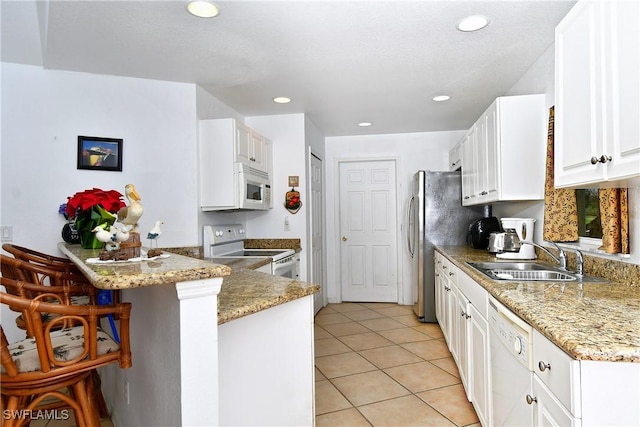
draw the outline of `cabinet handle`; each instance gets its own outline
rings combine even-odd
[[[469,319],[471,316],[465,312],[463,310],[461,313],[461,317],[464,317],[465,319]]]
[[[469,196],[465,196],[464,199],[466,200],[470,198]]]
[[[448,291],[452,290],[451,289],[450,287],[446,287],[445,285],[445,290]]]
[[[453,272],[449,272],[449,276],[452,276],[456,274]]]
[[[542,372],[543,372],[547,369],[551,370],[551,365],[549,364],[545,364],[544,361],[539,361],[538,366],[539,370]]]
[[[487,191],[483,191],[479,194],[482,195],[486,195],[489,193]]]
[[[599,158],[595,156],[594,155],[591,159],[591,164],[595,165],[595,164],[599,163],[603,163],[604,164],[610,161],[612,161],[612,157],[610,156],[603,155]]]
[[[528,394],[526,396],[526,402],[530,405],[534,403],[535,401],[537,404],[537,398],[532,396]]]

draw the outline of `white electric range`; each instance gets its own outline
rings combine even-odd
[[[296,266],[295,251],[291,249],[244,249],[245,230],[243,226],[238,224],[231,225],[206,225],[203,229],[203,236],[204,258],[236,258],[241,257],[264,258],[271,257],[271,275],[288,277],[292,279],[296,277]]]

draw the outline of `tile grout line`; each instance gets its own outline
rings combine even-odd
[[[364,371],[363,373],[379,371],[409,393],[408,395],[384,399],[357,406],[337,387],[332,380],[336,378],[345,378],[356,374],[351,374],[333,378],[329,378],[323,373],[321,369],[316,367],[322,374],[325,378],[353,408],[357,410],[366,421],[371,425],[373,425],[360,410],[359,408],[369,405],[392,400],[412,395],[442,416],[454,425],[458,425],[443,413],[418,396],[417,394],[426,391],[442,389],[461,383],[461,378],[451,373],[421,356],[410,349],[405,348],[400,344],[408,344],[413,342],[430,341],[437,341],[444,342],[444,337],[436,337],[414,328],[421,325],[407,325],[403,323],[403,327],[382,330],[378,331],[370,329],[359,321],[352,319],[344,313],[351,313],[363,310],[354,310],[346,312],[340,312],[332,309],[332,314],[340,314],[350,319],[350,321],[355,323],[374,333],[380,337],[391,342],[391,344],[356,350],[340,339],[342,337],[357,335],[370,332],[364,332],[344,335],[340,337],[336,336],[323,327],[323,325],[317,324],[323,331],[349,348],[351,351],[340,354],[354,353],[361,357],[376,368],[370,371]],[[459,382],[455,384],[436,387],[435,388],[414,393],[401,383],[386,372],[385,369],[422,363],[425,362],[440,371],[456,378]],[[385,368],[380,368],[372,361],[360,353],[364,351],[388,347],[397,347],[406,351],[419,358],[422,361],[402,364]],[[429,338],[424,340],[401,343],[395,342],[383,336],[379,332],[384,331],[397,330],[406,328],[415,331]],[[402,323],[392,317],[376,311],[383,318],[393,320],[399,323]],[[334,411],[330,411],[322,415],[343,411],[344,409]],[[433,360],[441,360],[448,359],[448,357],[441,357]],[[331,323],[333,325],[350,322]],[[405,315],[395,315],[395,317],[403,316]],[[406,314],[413,314],[412,311]],[[466,425],[473,425],[473,423]]]

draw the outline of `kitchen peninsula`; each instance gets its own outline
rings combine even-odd
[[[131,335],[133,366],[130,370],[106,369],[101,372],[104,393],[115,424],[124,425],[211,425],[250,424],[250,416],[283,424],[311,424],[313,420],[313,294],[319,290],[318,286],[244,269],[233,269],[228,266],[172,253],[163,258],[121,263],[86,263],[87,259],[97,257],[98,251],[61,243],[58,248],[74,262],[98,289],[121,289],[122,300],[132,302]],[[143,414],[134,408],[151,408]]]

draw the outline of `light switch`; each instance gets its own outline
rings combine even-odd
[[[284,231],[290,231],[290,225],[289,216],[285,216],[284,221]]]

